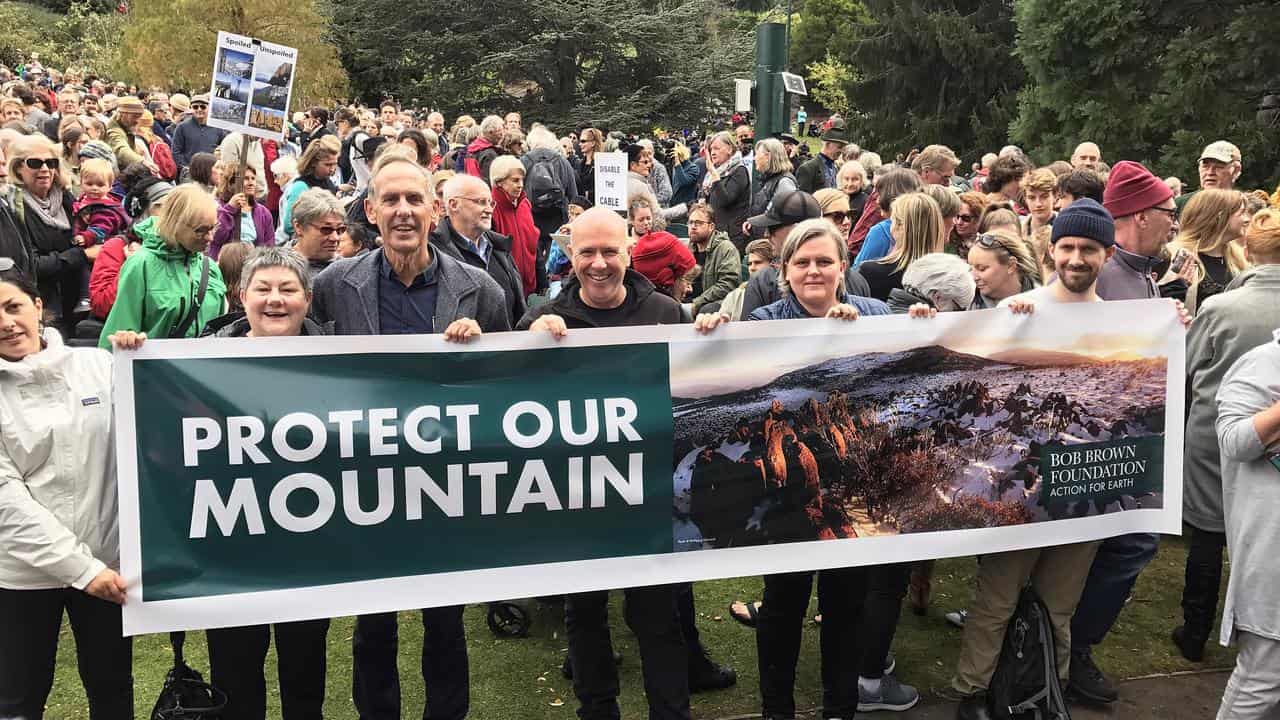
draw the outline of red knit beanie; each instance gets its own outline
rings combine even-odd
[[[1160,179],[1139,163],[1128,161],[1120,161],[1113,166],[1109,175],[1104,192],[1104,208],[1115,218],[1125,217],[1159,205],[1174,196],[1172,190]]]

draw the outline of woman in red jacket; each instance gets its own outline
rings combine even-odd
[[[525,170],[519,158],[507,154],[494,159],[490,169],[490,177],[494,207],[491,229],[512,239],[512,258],[521,277],[522,286],[526,296],[540,291],[546,287],[545,271],[537,267],[536,256],[540,232],[533,218],[531,205],[523,190]]]

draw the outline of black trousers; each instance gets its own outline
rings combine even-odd
[[[637,638],[650,720],[689,720],[688,657],[676,609],[677,586],[668,585],[625,589],[625,621]],[[575,694],[580,702],[578,716],[583,720],[620,720],[620,711],[617,701],[619,686],[608,621],[608,591],[567,595],[565,606],[565,617]]]
[[[69,617],[76,645],[78,670],[86,693],[90,720],[133,720],[132,640],[122,636],[121,607],[71,588],[49,590],[0,590],[0,718],[21,718],[25,720],[41,720],[54,678],[57,649],[64,609]]]
[[[421,610],[424,633],[421,655],[421,671],[426,687],[426,702],[422,716],[423,720],[461,720],[469,712],[469,664],[463,622],[463,606],[449,606]],[[353,639],[353,700],[361,720],[401,720],[400,684],[397,665],[398,645],[398,624],[395,612],[358,616]]]
[[[687,652],[691,660],[702,657],[705,650],[700,641],[700,634],[696,625],[696,613],[693,589],[693,583],[680,583],[673,586],[676,596],[676,606],[679,624]]]
[[[857,708],[859,664],[862,654],[858,642],[859,617],[868,583],[868,568],[858,567],[818,571],[818,605],[823,617],[820,633],[824,718],[852,718]],[[757,622],[757,649],[763,711],[765,715],[792,717],[795,713],[794,689],[802,629],[812,590],[812,572],[765,575],[763,602]]]
[[[859,637],[862,641],[859,665],[859,676],[867,678],[880,678],[883,674],[884,663],[893,642],[900,617],[903,599],[910,581],[911,563],[872,566],[867,568],[867,589],[859,629]]]
[[[1185,583],[1181,602],[1187,638],[1202,644],[1209,638],[1218,612],[1218,603],[1223,565],[1223,556],[1226,545],[1226,534],[1202,530],[1188,524],[1189,548],[1184,577]]]
[[[322,718],[326,684],[327,639],[330,620],[321,619],[306,621],[208,630],[206,634],[210,661],[211,683],[229,695],[225,716],[237,720],[264,720],[266,716],[266,689],[264,665],[274,627],[278,662],[279,688],[283,720],[318,720]]]

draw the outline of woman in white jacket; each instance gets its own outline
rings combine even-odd
[[[68,614],[76,642],[79,669],[92,718],[132,718],[132,641],[122,636],[121,607],[127,586],[118,573],[118,523],[112,407],[111,355],[98,349],[66,348],[54,330],[42,335],[40,320],[43,309],[36,287],[0,258],[0,625],[0,718],[40,719],[53,682],[57,647],[64,610]]]

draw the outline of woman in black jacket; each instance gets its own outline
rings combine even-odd
[[[717,230],[727,232],[738,252],[742,253],[749,238],[743,227],[751,211],[751,181],[749,172],[736,150],[734,138],[729,132],[720,132],[713,136],[706,147],[707,167],[699,197],[706,200],[713,210]]]
[[[603,152],[604,144],[604,137],[602,132],[596,128],[588,127],[581,130],[579,138],[579,146],[580,158],[575,161],[577,187],[580,195],[595,203],[596,198],[594,192],[594,155],[598,152]]]
[[[77,306],[82,297],[87,298],[89,260],[84,249],[77,244],[73,231],[72,199],[56,146],[41,134],[19,138],[10,145],[9,174],[14,193],[10,204],[22,241],[35,269],[34,276],[46,308],[51,310],[67,337],[74,328]]]
[[[783,193],[796,190],[797,186],[791,163],[781,142],[773,138],[768,138],[757,143],[754,152],[754,160],[759,189],[753,194],[750,212],[752,216],[765,214],[775,198]]]

